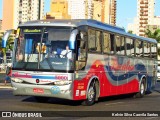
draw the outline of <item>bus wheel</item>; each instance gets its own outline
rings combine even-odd
[[[33,97],[35,98],[37,102],[43,103],[48,101],[50,99],[48,97],[44,97],[37,96]]]
[[[145,80],[142,80],[142,81],[140,85],[140,89],[138,93],[136,93],[135,97],[138,98],[142,98],[145,94],[146,87],[145,84]]]
[[[94,82],[93,81],[90,85],[90,86],[87,92],[87,99],[86,100],[82,102],[82,105],[90,106],[94,104],[95,103],[96,95],[96,87]]]

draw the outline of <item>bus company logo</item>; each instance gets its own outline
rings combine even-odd
[[[117,61],[113,61],[111,64],[111,69],[114,70],[118,70],[131,71],[135,69],[133,64],[132,66],[130,62],[131,61],[127,61],[127,63],[120,65],[120,63],[119,65]]]
[[[53,86],[51,89],[52,94],[56,94],[60,93],[60,88],[57,86]]]

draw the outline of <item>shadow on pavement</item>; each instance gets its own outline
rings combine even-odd
[[[63,99],[55,98],[49,98],[49,100],[45,102],[40,102],[36,101],[35,97],[31,96],[29,97],[28,97],[22,100],[22,102],[32,102],[41,103],[54,104],[66,105],[73,106],[77,106],[81,105],[81,101],[75,101]]]

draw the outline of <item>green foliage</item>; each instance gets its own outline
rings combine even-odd
[[[133,34],[133,31],[131,30],[129,30],[128,33]]]
[[[144,33],[148,36],[147,37],[151,38],[156,39],[159,44],[160,42],[160,29],[156,29],[156,30],[152,32],[151,30],[147,29],[148,30]]]
[[[148,36],[147,37],[151,38],[156,39],[159,44],[160,42],[160,29],[156,29],[156,30],[152,32],[151,30],[147,29],[148,30],[144,33]],[[158,55],[160,55],[160,49],[159,47],[157,53],[158,51]]]
[[[8,52],[8,49],[13,50],[13,44],[11,43],[13,43],[15,38],[13,34],[11,35],[10,35],[9,39],[8,39],[6,48],[2,48],[2,38],[3,36],[0,37],[0,51],[1,49],[5,57],[6,53],[7,50]]]

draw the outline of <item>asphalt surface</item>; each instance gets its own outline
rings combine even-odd
[[[154,113],[156,116],[157,112],[160,116],[160,97],[160,92],[154,91],[150,94],[149,94],[142,98],[137,98],[135,99],[129,95],[112,97],[101,98],[97,103],[92,106],[82,106],[79,101],[62,100],[62,99],[51,98],[48,102],[44,103],[38,103],[33,96],[14,96],[12,92],[12,89],[0,89],[0,120],[6,120],[6,119],[10,120],[14,119],[33,120],[31,119],[38,120],[90,120],[95,120],[99,119],[104,120],[153,120],[159,120],[160,118],[160,117],[153,116],[145,117],[132,117],[128,116],[122,117],[121,114],[128,113],[126,114],[131,114],[133,115],[134,113],[138,114],[138,113],[142,114],[146,113],[145,111],[150,114]],[[42,114],[42,118],[25,118],[17,117],[16,114],[13,115],[13,113],[41,113]],[[1,112],[6,112],[4,111],[11,112],[12,112],[13,118],[1,118]],[[117,114],[119,114],[117,117],[113,116]],[[160,86],[159,82],[156,86]],[[53,117],[45,117],[47,116],[55,116]],[[111,118],[110,115],[114,114],[113,115]],[[108,116],[109,113],[109,117]]]

